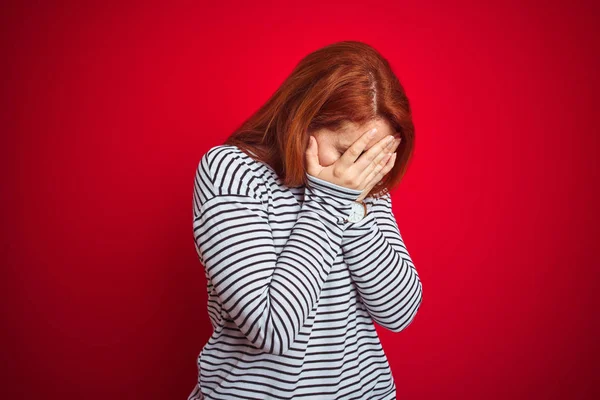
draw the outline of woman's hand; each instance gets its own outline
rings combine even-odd
[[[326,167],[320,166],[318,155],[318,145],[316,140],[312,135],[306,153],[307,173],[314,176],[340,186],[363,191],[357,201],[363,200],[369,192],[393,167],[395,160],[395,151],[401,140],[394,140],[393,136],[389,135],[383,138],[363,154],[364,149],[375,133],[375,129],[366,132],[357,139],[335,163]]]

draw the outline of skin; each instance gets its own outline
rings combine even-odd
[[[373,186],[379,182],[393,167],[395,160],[395,151],[400,142],[398,134],[395,139],[388,143],[386,139],[395,135],[395,131],[387,121],[382,119],[377,119],[360,126],[348,122],[338,133],[324,128],[313,133],[306,152],[307,168],[307,173],[335,184],[349,188],[362,190],[363,192],[357,201],[363,200]],[[376,128],[374,135],[370,137],[369,132],[372,128]]]

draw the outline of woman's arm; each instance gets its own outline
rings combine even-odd
[[[398,332],[406,328],[413,320],[420,306],[422,299],[422,287],[420,279],[402,238],[395,218],[392,211],[391,197],[389,193],[382,197],[374,200],[367,216],[356,224],[350,226],[344,231],[342,245],[345,260],[363,303],[371,316],[378,324],[394,332]]]
[[[216,146],[205,154],[199,164],[195,180],[193,228],[197,252],[221,305],[253,346],[266,352],[282,355],[287,351],[307,322],[309,314],[313,314],[324,283],[341,248],[344,224],[339,224],[340,219],[349,213],[352,201],[360,195],[361,191],[341,187],[308,175],[310,186],[306,188],[304,201],[288,239],[278,256],[266,208],[262,201],[261,185],[249,166],[227,147]],[[279,219],[296,218],[296,214],[277,210]]]

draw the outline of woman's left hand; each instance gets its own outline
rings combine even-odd
[[[383,168],[379,169],[376,168],[367,178],[367,180],[370,180],[363,192],[360,196],[356,201],[362,201],[368,194],[373,187],[392,169],[395,163],[396,157],[395,151],[400,143],[402,138],[396,137],[393,144],[387,148],[388,155],[379,162],[384,163]]]

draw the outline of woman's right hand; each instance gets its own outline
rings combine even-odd
[[[393,149],[394,137],[389,135],[381,139],[361,156],[366,146],[376,132],[376,128],[364,132],[345,152],[336,162],[326,167],[320,166],[318,155],[318,145],[316,139],[311,135],[309,145],[306,151],[307,173],[314,176],[337,185],[357,190],[370,190],[391,168],[393,164],[387,165],[393,152],[387,152]]]

